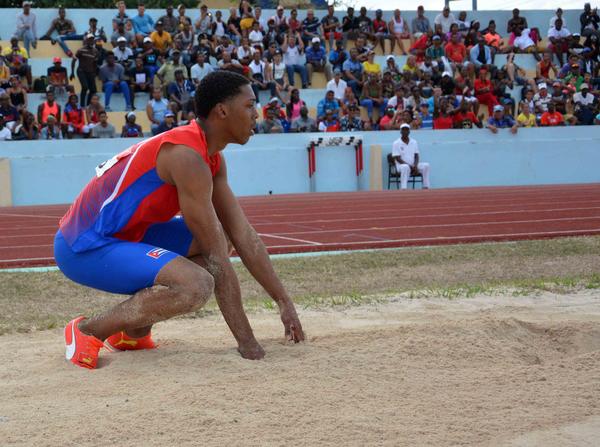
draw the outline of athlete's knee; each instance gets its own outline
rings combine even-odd
[[[214,290],[214,277],[204,269],[196,265],[192,272],[188,273],[184,282],[179,285],[180,293],[183,303],[185,312],[191,312],[203,307],[210,298]]]

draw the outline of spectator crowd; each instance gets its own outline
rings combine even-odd
[[[364,6],[357,15],[351,7],[340,20],[331,5],[321,20],[309,8],[301,18],[299,11],[278,6],[273,17],[263,18],[261,7],[242,0],[237,8],[229,8],[227,20],[221,11],[210,12],[203,4],[195,14],[188,14],[184,6],[168,7],[156,21],[141,2],[133,13],[120,1],[109,32],[101,27],[95,17],[89,18],[87,31],[79,32],[62,6],[47,31],[38,38],[35,15],[27,0],[17,17],[15,34],[0,56],[0,139],[33,139],[139,137],[145,132],[157,134],[195,119],[192,99],[202,78],[215,70],[231,70],[248,77],[258,101],[262,90],[271,98],[262,105],[257,102],[261,118],[256,130],[261,133],[370,130],[413,129],[441,129],[487,127],[495,133],[504,127],[515,133],[521,127],[600,124],[599,103],[600,17],[586,2],[578,23],[566,23],[560,8],[548,20],[548,29],[532,28],[517,8],[506,23],[472,21],[464,11],[455,16],[447,6],[430,24],[421,5],[410,23],[397,8],[388,22],[378,9],[372,18]],[[28,53],[40,39],[59,45],[71,64],[63,64],[62,58],[55,56],[45,78],[33,79]],[[327,83],[324,94],[314,111],[301,97],[301,89],[311,88],[315,72],[322,73]],[[121,130],[110,123],[111,98],[122,94],[126,108]],[[382,67],[374,57],[378,45],[385,54],[388,47],[407,56],[401,67],[393,55],[387,56]],[[27,93],[33,90],[46,92],[36,114],[28,110]],[[515,54],[527,54],[536,61],[535,73],[516,64]],[[145,114],[151,128],[143,129],[136,121],[136,112]],[[83,41],[82,47],[72,52],[68,41]],[[136,93],[147,94],[144,104],[136,104]],[[104,100],[102,105],[96,84],[101,84]]]

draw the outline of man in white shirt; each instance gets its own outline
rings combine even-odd
[[[392,149],[392,155],[395,162],[396,170],[400,173],[401,189],[407,189],[409,177],[420,174],[422,175],[423,183],[423,189],[430,189],[430,184],[429,175],[430,171],[430,167],[429,163],[420,162],[419,157],[419,149],[416,140],[409,137],[410,133],[410,126],[405,123],[400,126],[401,138],[394,141]]]
[[[204,53],[200,52],[197,55],[197,63],[191,67],[191,78],[195,85],[197,86],[204,77],[208,74],[214,71],[214,67],[205,61],[206,58]]]
[[[339,100],[342,101],[344,97],[344,93],[347,86],[347,84],[341,77],[342,72],[338,67],[334,71],[334,78],[329,81],[326,86],[326,90],[330,92],[330,90],[334,92],[334,97]]]
[[[116,62],[120,63],[126,70],[129,69],[133,59],[133,53],[132,49],[127,46],[127,39],[123,36],[117,37],[117,46],[113,49],[113,53],[115,57]]]
[[[593,93],[590,92],[589,84],[583,82],[580,87],[580,92],[578,92],[573,95],[573,102],[575,106],[575,115],[577,118],[579,123],[585,125],[589,125],[593,124],[595,112],[596,99]]]
[[[442,13],[437,15],[434,20],[434,24],[441,24],[443,33],[448,33],[452,24],[457,22],[454,16],[450,11],[449,6],[445,6]]]
[[[568,52],[569,48],[569,44],[571,36],[571,32],[565,27],[563,25],[562,19],[556,19],[554,26],[549,29],[548,33],[548,37],[550,41],[549,48],[557,57],[561,66],[564,64],[564,59],[563,54]]]
[[[4,115],[0,114],[0,141],[8,140],[12,140],[12,135],[10,130],[6,127],[5,126],[4,119]]]
[[[516,26],[513,31],[515,37],[513,43],[513,51],[520,53],[533,53],[533,54],[537,61],[541,60],[540,55],[539,57],[537,46],[530,36],[530,29],[528,28],[522,29]]]
[[[284,54],[284,61],[290,85],[295,86],[294,75],[295,72],[299,73],[301,77],[302,87],[304,89],[308,87],[308,75],[306,67],[306,59],[304,55],[304,45],[298,33],[294,34],[285,35],[283,44],[281,48]]]

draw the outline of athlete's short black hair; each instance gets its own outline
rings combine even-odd
[[[211,110],[219,103],[221,103],[235,96],[241,92],[241,87],[250,84],[249,79],[237,73],[226,70],[220,70],[209,73],[202,79],[196,90],[194,104],[195,102],[196,115],[201,118],[207,118]]]

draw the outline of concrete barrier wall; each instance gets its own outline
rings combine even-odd
[[[520,129],[516,136],[503,129],[496,136],[486,129],[478,130],[418,131],[411,133],[420,145],[422,160],[430,162],[432,166],[431,180],[433,188],[481,186],[600,182],[600,126],[590,127]],[[10,170],[0,170],[0,177],[10,176],[10,196],[14,205],[70,203],[94,174],[95,166],[138,140],[105,139],[101,140],[74,140],[58,142],[37,141],[29,142],[1,142],[0,147],[0,158],[10,159]],[[232,145],[224,151],[232,188],[237,195],[254,195],[310,192],[311,187],[308,175],[307,146],[311,138],[325,134],[287,134],[283,135],[256,135],[244,147]],[[355,174],[355,157],[353,147],[317,148],[315,184],[317,192],[336,191],[369,190],[371,181],[371,145],[381,146],[381,156],[375,157],[382,164],[378,167],[383,174],[383,187],[387,187],[387,171],[386,154],[390,152],[393,141],[399,137],[398,131],[361,133],[364,143],[364,171],[358,181]],[[0,178],[0,186],[7,183],[7,178]]]

